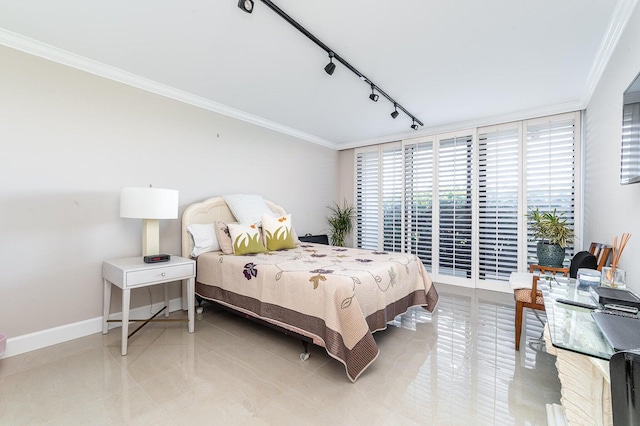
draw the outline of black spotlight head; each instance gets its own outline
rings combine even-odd
[[[411,127],[413,130],[417,130],[418,129],[418,125],[414,122],[411,126]]]
[[[336,66],[333,62],[331,62],[327,64],[324,69],[325,71],[328,75],[332,75],[334,73]]]
[[[380,96],[374,93],[375,87],[371,82],[371,94],[369,95],[369,99],[373,101],[373,102],[377,102],[379,97]]]
[[[394,111],[390,114],[393,119],[396,119],[398,117],[399,113],[396,109],[395,111]]]
[[[238,7],[244,11],[248,13],[252,13],[254,6],[254,1],[252,0],[239,0],[238,3]]]

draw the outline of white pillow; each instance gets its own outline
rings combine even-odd
[[[220,247],[215,232],[213,224],[190,224],[187,228],[191,236],[192,245],[191,254],[192,257],[196,257],[203,253],[213,251],[219,251]]]
[[[275,214],[266,204],[262,196],[250,194],[231,194],[222,196],[238,223],[245,225],[257,224],[259,227],[261,224],[263,213],[274,217]]]

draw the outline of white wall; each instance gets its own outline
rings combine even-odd
[[[180,190],[180,214],[190,203],[221,194],[238,192],[257,193],[281,205],[291,214],[299,234],[325,231],[326,206],[338,200],[338,152],[108,80],[0,46],[0,261],[2,268],[0,283],[0,331],[13,337],[102,316],[101,263],[104,259],[140,255],[142,221],[119,218],[119,191],[122,186],[148,186]],[[173,254],[180,254],[179,220],[162,220],[160,251]],[[146,288],[135,292],[133,306],[149,305],[150,296]],[[162,289],[153,288],[153,303],[163,300]],[[112,312],[118,311],[119,296],[115,290]],[[179,287],[174,283],[171,297],[179,297]]]
[[[621,140],[622,106],[623,92],[640,71],[640,7],[636,6],[636,10],[628,22],[621,38],[586,108],[585,121],[585,190],[584,217],[585,229],[583,241],[586,246],[591,241],[611,243],[614,236],[620,237],[624,231],[633,234],[621,257],[619,266],[627,271],[628,286],[640,294],[640,184],[636,184],[623,186],[619,184]]]

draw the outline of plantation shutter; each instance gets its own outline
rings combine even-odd
[[[438,180],[439,221],[438,225],[439,239],[439,274],[471,279],[472,247],[472,148],[473,136],[462,136],[440,140],[438,153],[439,157]]]
[[[557,209],[574,229],[579,228],[580,172],[580,112],[574,112],[441,135],[355,149],[356,187],[356,246],[371,250],[398,251],[417,255],[436,281],[499,290],[504,289],[511,272],[526,268],[526,263],[537,263],[535,244],[526,224],[525,215],[529,209],[537,207],[544,211]],[[574,251],[572,245],[566,249],[568,259]]]
[[[427,142],[409,143],[404,146],[404,167],[405,171],[404,184],[404,199],[405,203],[404,220],[405,237],[404,252],[415,254],[421,259],[426,269],[430,271],[432,267],[433,219],[433,174],[434,164],[433,141],[425,141]]]
[[[403,171],[402,148],[399,144],[382,149],[382,163],[383,167],[382,180],[382,189],[383,239],[382,249],[386,251],[396,251],[400,252],[402,249],[402,212],[403,190]]]
[[[478,244],[479,266],[479,278],[508,281],[510,273],[518,270],[518,197],[520,168],[519,163],[519,129],[517,124],[510,128],[498,129],[479,133],[479,174],[478,178],[479,222]]]
[[[356,215],[356,247],[368,249],[376,250],[378,245],[379,213],[378,215],[380,178],[380,163],[377,149],[373,151],[360,152],[356,154],[356,201],[355,205]]]
[[[575,224],[575,197],[576,189],[575,185],[576,131],[576,114],[567,114],[536,120],[530,120],[526,122],[526,179],[527,211],[538,208],[542,211],[552,211],[557,208],[558,213],[564,213],[564,217],[569,225],[573,228]],[[537,263],[536,244],[529,230],[528,241],[528,263]],[[572,257],[573,249],[571,245],[567,249],[568,258]]]

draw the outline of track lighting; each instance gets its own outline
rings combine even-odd
[[[239,0],[238,3],[238,7],[244,11],[248,13],[252,13],[254,6],[254,1],[252,0]]]
[[[398,117],[399,113],[397,110],[397,104],[394,103],[394,106],[395,110],[390,114],[393,119],[396,119]]]
[[[372,92],[368,97],[376,103],[381,95],[394,105],[394,111],[390,114],[393,119],[397,118],[400,111],[406,114],[413,122],[410,128],[417,130],[419,125],[424,125],[424,124],[367,77],[315,36],[280,8],[272,0],[261,0],[261,2],[286,21],[328,54],[330,61],[324,68],[325,72],[330,75],[334,73],[336,65],[333,61],[334,58],[345,67],[356,75],[362,81],[371,86]],[[238,7],[249,14],[253,11],[254,4],[254,0],[238,0]]]
[[[372,84],[371,83],[371,88],[372,92],[369,96],[369,97],[373,102],[377,102],[379,97],[380,96],[374,93],[374,87],[376,87]]]
[[[328,75],[332,75],[334,73],[336,66],[333,62],[334,54],[334,52],[330,51],[329,50],[328,55],[329,53],[330,63],[327,64],[324,69],[325,71]]]

